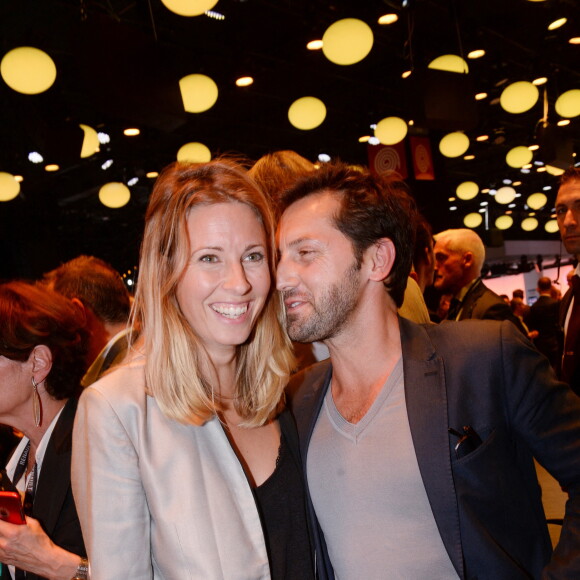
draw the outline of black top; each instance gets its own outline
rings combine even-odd
[[[300,467],[293,455],[284,435],[282,433],[279,453],[275,470],[263,484],[254,489],[255,498],[261,515],[270,563],[272,580],[309,580],[314,578],[313,564],[308,533],[304,486]]]

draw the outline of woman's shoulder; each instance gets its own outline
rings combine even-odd
[[[112,368],[98,380],[84,390],[83,397],[97,396],[97,394],[106,399],[112,404],[133,401],[144,402],[146,398],[145,379],[145,357],[141,355],[129,358],[121,364]]]

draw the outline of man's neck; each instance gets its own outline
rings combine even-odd
[[[333,393],[338,396],[350,393],[349,397],[353,396],[362,397],[373,392],[379,383],[383,384],[402,352],[398,317],[394,303],[385,293],[387,300],[371,301],[362,301],[346,328],[337,336],[325,342],[329,349],[333,370]]]

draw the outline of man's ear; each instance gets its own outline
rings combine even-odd
[[[367,249],[370,268],[369,279],[376,281],[384,281],[389,275],[392,269],[395,260],[396,254],[393,242],[388,238],[381,238]]]
[[[464,270],[468,270],[473,266],[474,260],[474,256],[472,252],[468,251],[463,254],[463,260]]]
[[[39,384],[46,379],[52,367],[52,354],[48,346],[44,345],[37,345],[32,351],[29,357],[29,360],[32,364],[32,373],[37,384]]]

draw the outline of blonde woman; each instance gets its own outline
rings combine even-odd
[[[282,395],[293,360],[290,343],[281,328],[282,304],[273,287],[274,226],[267,200],[241,168],[222,159],[204,165],[172,164],[161,174],[154,188],[147,211],[134,313],[142,337],[131,360],[87,389],[80,400],[74,434],[73,459],[73,487],[90,560],[92,580],[120,579],[305,579],[313,577],[310,547],[307,533],[303,489],[291,418],[282,408]]]

